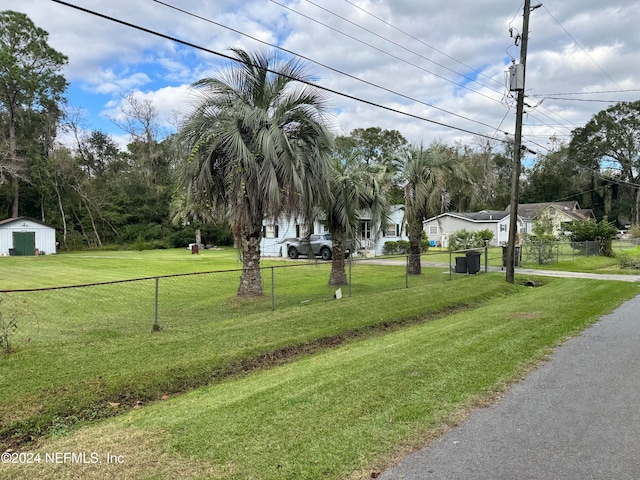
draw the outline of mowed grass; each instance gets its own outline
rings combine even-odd
[[[536,288],[510,287],[489,299],[487,291],[479,295],[487,301],[482,305],[394,331],[354,341],[286,364],[240,377],[232,377],[215,384],[134,410],[114,419],[110,419],[43,442],[29,453],[43,456],[50,452],[95,452],[102,463],[93,465],[66,464],[4,465],[3,478],[123,478],[328,479],[369,478],[407,452],[423,444],[462,420],[473,409],[490,403],[513,382],[521,378],[550,353],[552,348],[638,293],[638,285],[629,283],[555,278]],[[342,322],[352,321],[345,312],[357,312],[359,317],[384,316],[390,302],[401,316],[420,314],[421,308],[438,303],[441,295],[454,296],[462,289],[469,296],[491,284],[505,285],[503,277],[491,274],[454,281],[455,288],[429,296],[413,289],[385,293],[359,305],[356,297],[323,305],[322,316],[316,317],[312,310],[300,309],[291,315],[313,317],[312,322],[340,315]],[[107,454],[122,456],[123,463],[106,463]],[[256,318],[252,329],[269,320]],[[267,333],[261,330],[256,339]]]
[[[40,288],[64,286],[176,274],[242,268],[237,250],[228,247],[215,250],[204,250],[194,256],[186,249],[132,251],[88,251],[33,257],[0,257],[0,290],[31,288]]]
[[[19,328],[11,339],[15,352],[0,356],[0,434],[4,442],[17,443],[32,440],[48,433],[65,431],[78,422],[119,414],[134,406],[217,381],[227,376],[316,349],[373,333],[394,324],[433,318],[446,312],[479,304],[491,298],[514,293],[516,289],[498,276],[475,277],[461,276],[450,282],[440,269],[426,269],[424,275],[409,278],[410,288],[405,288],[404,266],[384,266],[359,263],[353,266],[353,296],[333,301],[334,287],[327,287],[330,264],[310,261],[298,267],[277,266],[262,273],[266,293],[270,292],[270,280],[274,277],[277,293],[273,312],[270,295],[254,300],[241,300],[234,296],[240,272],[162,278],[159,285],[160,332],[150,331],[154,321],[155,280],[80,288],[4,294],[2,308],[4,313],[21,310],[27,314],[19,317]],[[49,258],[45,270],[54,271],[55,258],[61,260],[58,270],[65,268],[65,262],[74,262],[75,271],[91,269],[95,259],[103,267],[101,273],[108,277],[116,276],[97,258],[59,256]],[[175,255],[179,258],[177,269],[182,268],[182,252],[156,252],[147,256],[147,268],[143,262],[128,272],[136,277],[143,267],[155,273]],[[67,272],[58,275],[62,284],[78,282]],[[132,255],[127,262],[136,263]]]

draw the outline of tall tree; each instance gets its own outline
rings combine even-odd
[[[237,244],[241,248],[243,265],[238,294],[244,296],[261,296],[260,247],[263,220],[286,214],[300,213],[304,217],[310,217],[313,208],[328,191],[329,156],[333,142],[332,136],[324,125],[328,99],[312,86],[296,84],[295,80],[308,80],[304,65],[296,60],[282,61],[276,54],[272,56],[264,52],[248,53],[239,49],[232,49],[238,63],[217,77],[200,80],[193,85],[200,97],[196,108],[187,119],[181,131],[182,138],[191,154],[183,172],[183,183],[192,199],[209,207],[232,225]]]
[[[449,196],[447,190],[447,182],[451,179],[469,179],[468,174],[460,157],[456,155],[449,155],[447,146],[439,143],[434,143],[428,149],[421,145],[417,146],[413,145],[405,149],[402,155],[403,166],[404,196],[405,212],[409,245],[408,274],[421,274],[420,258],[423,223],[430,215],[444,211],[449,206]]]
[[[353,250],[357,230],[362,216],[366,214],[379,229],[383,230],[386,226],[389,209],[387,190],[388,181],[385,177],[386,170],[369,168],[356,157],[351,157],[344,159],[337,156],[333,159],[333,167],[330,179],[330,188],[332,194],[321,208],[326,217],[326,224],[331,234],[333,249],[332,265],[329,282],[330,285],[347,285],[347,279],[345,269],[345,249],[351,244]]]
[[[633,102],[621,102],[597,113],[586,125],[573,131],[569,149],[570,159],[595,171],[614,168],[618,170],[623,181],[628,183],[628,188],[633,191],[634,199],[631,214],[631,220],[634,225],[640,224],[640,101]]]
[[[382,168],[386,170],[389,183],[389,203],[402,203],[402,195],[399,183],[401,165],[398,161],[398,153],[408,142],[398,130],[388,130],[378,127],[356,128],[347,136],[337,136],[336,141],[336,154],[341,158],[354,158],[372,168]]]
[[[11,178],[12,198],[11,217],[19,217],[20,182],[28,177],[26,161],[21,153],[24,146],[18,144],[16,127],[21,117],[31,112],[40,112],[46,115],[56,111],[68,84],[60,72],[67,60],[65,56],[48,45],[48,33],[37,27],[25,14],[8,10],[0,13],[0,107],[8,117],[9,162],[0,164],[0,182],[6,173]]]

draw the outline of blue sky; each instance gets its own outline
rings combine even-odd
[[[425,0],[282,0],[208,1],[184,0],[170,3],[196,15],[298,53],[334,69],[311,65],[319,84],[347,94],[451,126],[499,138],[515,128],[515,101],[506,89],[506,70],[511,56],[518,58],[519,50],[510,36],[508,28],[522,29],[522,2],[515,0],[485,0],[481,2]],[[619,100],[636,100],[640,91],[640,38],[636,32],[640,19],[640,4],[623,0],[551,0],[531,13],[527,77],[528,102],[533,106],[525,117],[524,139],[533,150],[544,151],[551,135],[567,140],[573,128],[584,125],[594,113]],[[70,82],[68,97],[70,106],[85,110],[84,128],[105,130],[124,145],[128,135],[113,123],[126,94],[153,102],[164,129],[172,129],[176,118],[188,112],[193,101],[188,86],[202,77],[216,75],[225,62],[214,56],[86,14],[49,0],[0,0],[0,8],[22,11],[50,34],[50,44],[70,58],[64,73]],[[172,9],[152,0],[125,1],[73,0],[68,2],[217,51],[226,52],[230,46],[252,50],[266,47],[246,36]],[[429,143],[435,140],[472,144],[478,138],[458,130],[415,119],[336,96],[332,101],[335,111],[331,127],[337,134],[371,126],[400,130],[410,141]],[[578,95],[550,97],[551,93],[582,93]]]

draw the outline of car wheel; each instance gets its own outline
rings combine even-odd
[[[299,256],[299,254],[296,248],[294,247],[290,247],[288,251],[288,256],[292,259],[297,259]]]
[[[330,249],[325,247],[320,252],[321,258],[324,260],[331,260],[332,256],[331,250]]]

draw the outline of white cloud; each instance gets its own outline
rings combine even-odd
[[[509,56],[519,57],[519,48],[509,36],[510,26],[517,34],[522,28],[521,4],[499,0],[472,2],[465,0],[313,0],[320,8],[304,0],[277,0],[289,9],[268,1],[183,1],[170,3],[201,16],[304,55],[316,61],[419,101],[415,102],[316,65],[310,65],[320,84],[347,94],[461,128],[491,135],[502,121],[501,130],[514,131],[514,114],[504,106],[513,103],[505,93],[505,72]],[[534,94],[630,89],[640,89],[640,37],[634,33],[640,20],[640,3],[621,0],[568,0],[537,9],[531,14],[527,82],[530,104],[543,103],[527,114],[525,131],[536,141],[534,135],[568,135],[573,127],[585,124],[592,115],[609,104],[555,99]],[[132,91],[152,100],[167,125],[174,111],[185,111],[189,104],[188,85],[199,78],[215,74],[227,60],[45,0],[22,1],[0,0],[0,8],[22,10],[50,34],[50,44],[70,57],[65,73],[70,81],[84,86],[85,90],[114,98],[107,106],[100,100],[102,115],[111,115],[118,109],[123,95]],[[252,50],[265,46],[229,30],[183,14],[152,1],[144,2],[78,0],[76,4],[225,54],[231,45]],[[472,141],[472,136],[448,128],[379,109],[340,97],[332,98],[337,112],[334,129],[344,132],[373,125],[400,130],[409,140],[429,142],[435,139]],[[583,96],[583,100],[627,100],[639,98],[637,92]],[[424,103],[435,105],[442,110],[426,107]]]

